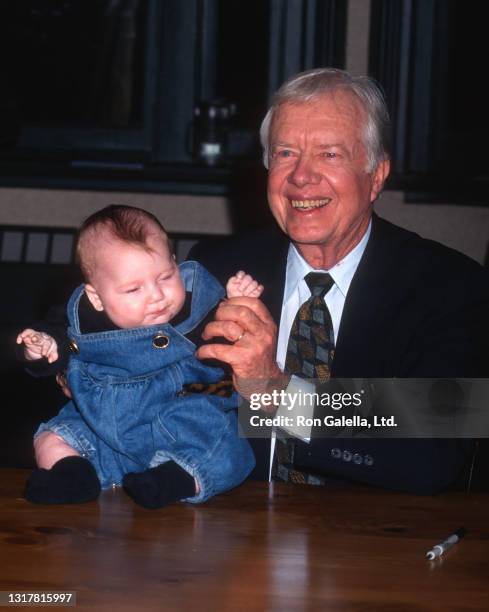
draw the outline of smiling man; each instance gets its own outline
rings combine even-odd
[[[340,90],[311,102],[283,103],[274,114],[270,128],[268,198],[272,212],[279,226],[297,247],[300,254],[313,268],[326,270],[334,266],[356,246],[367,230],[371,215],[371,205],[378,195],[389,172],[389,162],[385,155],[371,167],[362,132],[366,114],[360,102],[351,94]]]
[[[304,305],[320,295],[319,309],[314,316],[324,322],[313,333],[324,337],[322,370],[327,378],[368,378],[487,377],[489,284],[486,272],[477,264],[457,252],[388,223],[373,214],[373,204],[382,189],[390,168],[388,149],[389,116],[380,90],[368,77],[354,77],[341,70],[322,68],[295,75],[277,91],[260,130],[268,172],[268,202],[279,229],[270,228],[226,242],[221,248],[197,246],[191,254],[223,281],[233,270],[244,268],[266,287],[261,299],[233,298],[222,304],[203,334],[206,341],[223,335],[234,345],[210,344],[198,348],[198,358],[217,358],[232,365],[236,389],[246,398],[263,391],[296,389],[307,368],[290,356],[293,345],[297,345]],[[317,438],[313,433],[310,442],[295,441],[289,459],[296,473],[316,475],[322,483],[329,478],[342,478],[421,493],[435,492],[463,478],[473,456],[474,445],[471,441],[416,439],[412,440]],[[254,440],[258,477],[269,476],[270,446],[268,440]]]

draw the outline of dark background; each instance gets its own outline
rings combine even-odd
[[[272,93],[292,73],[320,66],[346,67],[347,0],[18,0],[0,3],[0,67],[2,78],[0,112],[0,184],[147,190],[161,192],[236,194],[241,175],[258,175],[260,153],[256,131]],[[488,121],[489,91],[484,85],[486,67],[485,30],[489,14],[488,3],[471,0],[371,0],[368,70],[383,86],[393,119],[392,141],[393,169],[389,187],[406,191],[408,200],[489,205]],[[198,156],[201,142],[217,143],[221,150],[217,160]],[[208,118],[209,106],[213,106],[216,118]]]

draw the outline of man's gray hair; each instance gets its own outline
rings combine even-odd
[[[388,111],[383,94],[375,81],[369,77],[363,76],[354,76],[343,70],[332,68],[319,68],[306,71],[295,75],[290,78],[277,90],[272,99],[271,105],[261,125],[260,132],[260,137],[263,148],[263,159],[265,167],[268,169],[270,129],[274,114],[279,107],[286,103],[299,103],[313,101],[323,96],[339,91],[344,91],[352,93],[362,105],[366,114],[366,119],[364,131],[364,144],[366,148],[368,161],[367,172],[373,171],[381,161],[389,158],[390,120]]]

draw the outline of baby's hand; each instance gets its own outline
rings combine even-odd
[[[227,296],[228,298],[235,297],[260,297],[263,291],[264,287],[261,285],[249,275],[242,271],[238,271],[236,275],[232,276],[228,281],[226,286]]]
[[[45,357],[49,363],[52,363],[58,359],[58,349],[56,341],[49,335],[46,333],[27,328],[18,335],[16,340],[17,344],[24,344],[24,355],[27,360],[37,360]]]

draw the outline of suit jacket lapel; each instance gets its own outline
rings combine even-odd
[[[343,311],[332,370],[332,376],[339,377],[369,376],[370,368],[375,366],[378,347],[378,331],[392,315],[392,305],[395,301],[395,280],[397,272],[393,269],[393,259],[387,255],[392,253],[393,246],[390,233],[383,221],[374,215],[372,221],[372,231],[367,246],[350,285]]]

